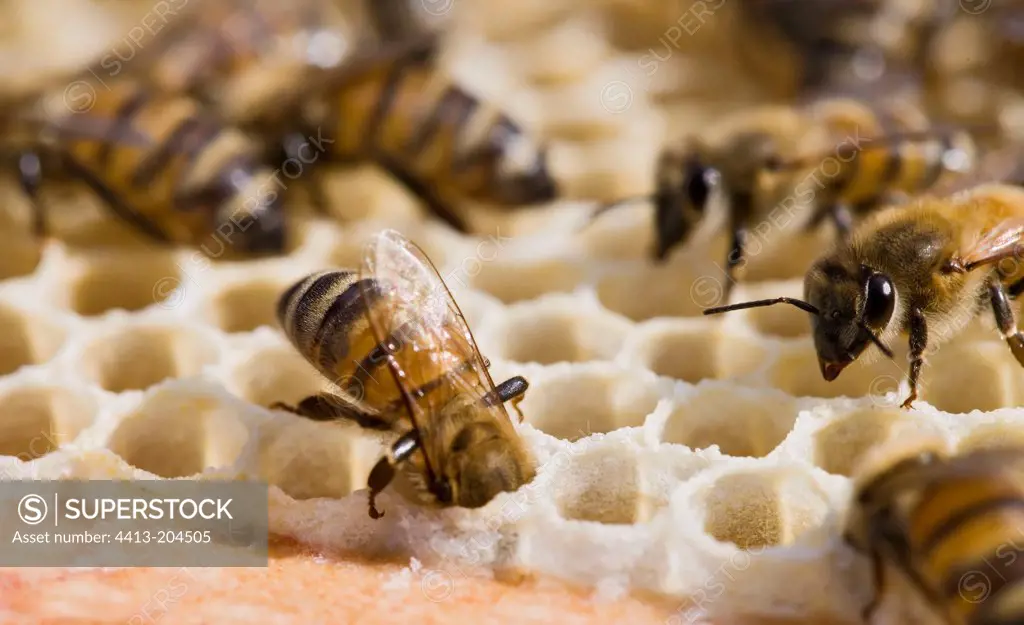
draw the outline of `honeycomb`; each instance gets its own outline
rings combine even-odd
[[[186,478],[254,475],[271,483],[271,531],[319,548],[416,558],[428,573],[452,578],[468,568],[548,574],[590,587],[603,596],[647,591],[679,600],[674,624],[738,612],[854,619],[871,591],[866,563],[853,557],[838,538],[856,466],[874,450],[923,434],[960,449],[1024,438],[1024,375],[985,316],[930,355],[913,412],[897,408],[906,393],[904,360],[859,361],[830,384],[820,377],[805,312],[771,307],[708,319],[700,311],[723,302],[725,236],[714,232],[656,266],[647,259],[652,240],[649,206],[626,207],[586,226],[594,202],[648,192],[660,139],[715,116],[692,102],[665,106],[666,81],[685,74],[688,58],[668,59],[648,81],[638,52],[625,51],[609,42],[631,36],[608,26],[644,12],[626,0],[584,6],[569,0],[466,2],[460,6],[448,50],[453,75],[504,106],[552,144],[552,167],[567,197],[547,207],[475,214],[477,235],[461,235],[428,218],[409,195],[369,166],[332,172],[327,182],[335,216],[296,215],[295,239],[287,256],[255,261],[227,261],[141,245],[97,247],[70,237],[36,246],[17,230],[27,206],[14,191],[5,195],[0,278],[0,475],[10,478]],[[322,391],[325,382],[291,347],[274,323],[275,301],[287,286],[314,270],[355,266],[371,236],[394,227],[421,246],[438,267],[466,316],[496,380],[520,374],[530,381],[519,429],[540,467],[534,482],[477,510],[426,511],[388,488],[379,501],[388,514],[377,522],[367,517],[365,481],[383,443],[353,426],[315,423],[267,407]],[[809,235],[774,226],[755,230],[744,280],[729,300],[801,294],[803,269],[828,244],[828,234]],[[102,214],[89,197],[68,197],[53,206],[63,216]],[[710,20],[694,36],[714,41],[728,37]],[[651,24],[637,16],[635,38]]]

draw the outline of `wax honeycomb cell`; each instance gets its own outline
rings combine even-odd
[[[250,436],[249,428],[237,415],[238,408],[225,401],[223,396],[212,392],[192,391],[174,392],[183,387],[179,384],[162,386],[144,398],[135,409],[123,416],[107,443],[108,448],[134,467],[163,478],[176,478],[196,475],[209,468],[216,469],[231,466],[239,459],[242,451]]]
[[[560,197],[528,208],[454,202],[467,227],[460,233],[431,214],[408,188],[370,161],[281,172],[289,229],[284,253],[257,261],[231,257],[222,232],[197,250],[156,245],[125,225],[93,194],[62,184],[43,184],[49,237],[29,236],[33,207],[15,183],[0,188],[0,477],[167,478],[255,477],[270,484],[270,530],[321,551],[417,558],[425,567],[480,566],[556,576],[603,594],[655,593],[679,605],[669,624],[806,616],[813,622],[855,622],[870,590],[870,563],[843,546],[841,535],[856,475],[929,445],[955,450],[1023,443],[1024,370],[996,331],[988,308],[955,336],[931,332],[917,401],[910,411],[899,407],[909,392],[906,336],[892,340],[893,360],[872,347],[831,382],[823,379],[807,313],[786,304],[706,316],[709,306],[804,294],[804,272],[837,238],[832,223],[803,232],[809,204],[791,193],[776,211],[751,226],[733,279],[727,273],[731,234],[722,197],[708,201],[702,222],[661,259],[654,258],[657,162],[661,151],[695,133],[721,134],[718,120],[756,104],[779,103],[792,92],[791,70],[773,44],[747,36],[733,3],[614,0],[446,1],[419,3],[452,29],[440,65],[469,92],[509,113],[546,152]],[[436,509],[420,505],[414,480],[404,471],[378,499],[386,518],[369,519],[366,486],[369,472],[399,432],[370,432],[347,420],[316,423],[280,407],[335,388],[293,348],[276,323],[275,303],[288,287],[312,272],[333,268],[360,271],[375,233],[394,227],[421,247],[449,288],[497,382],[523,375],[530,386],[506,411],[538,469],[534,481],[477,509]],[[943,38],[935,52],[935,95],[954,119],[1009,122],[1019,99],[975,72],[995,58],[975,22],[962,16],[953,21],[972,54]],[[152,6],[140,2],[140,12],[110,34],[120,39]],[[49,32],[59,20],[44,20],[44,42],[72,45]],[[592,219],[596,209],[619,200],[625,204]],[[736,52],[736,41],[746,42],[757,59]],[[45,48],[19,58],[42,61]],[[327,205],[313,205],[318,185]]]
[[[11,456],[27,461],[39,458],[73,441],[84,428],[90,425],[98,408],[97,400],[84,391],[38,384],[3,389],[0,396],[0,456]]]
[[[797,415],[796,403],[789,396],[762,392],[738,392],[732,387],[705,387],[681,403],[670,413],[661,436],[662,442],[682,445],[699,450],[716,444],[722,452],[731,456],[763,457],[769,454],[788,434],[794,425]]]
[[[551,373],[532,382],[521,405],[526,421],[538,429],[558,438],[572,441],[625,427],[640,427],[659,399],[659,388],[650,376],[639,373],[632,373],[612,368],[592,368],[587,372],[579,371],[571,373],[571,367],[561,367],[562,375]],[[574,397],[572,403],[565,402],[568,397]]]
[[[76,350],[73,356],[84,377],[107,391],[143,390],[170,378],[186,377],[198,374],[205,365],[215,362],[218,357],[217,344],[211,342],[206,330],[163,324],[113,324]]]

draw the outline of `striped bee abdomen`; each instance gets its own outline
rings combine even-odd
[[[1014,479],[996,475],[951,480],[937,484],[924,492],[910,519],[913,550],[919,555],[923,573],[940,593],[951,612],[973,625],[1021,622],[1024,613],[1024,492]]]
[[[385,289],[375,279],[360,279],[356,273],[344,270],[326,270],[309,275],[287,289],[278,300],[277,319],[282,329],[295,348],[350,401],[372,411],[383,412],[403,409],[403,395],[388,365],[389,356],[393,358],[411,400],[422,403],[427,414],[459,390],[444,384],[446,377],[466,372],[474,363],[465,357],[466,345],[440,344],[441,333],[433,334],[433,324],[446,322],[411,317],[408,310],[397,311],[398,301],[392,289]],[[458,329],[446,328],[449,341],[458,341]]]

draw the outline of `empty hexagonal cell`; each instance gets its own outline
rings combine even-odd
[[[726,379],[742,376],[752,372],[762,366],[769,352],[756,338],[731,333],[714,324],[694,324],[663,322],[642,327],[632,346],[635,359],[657,374],[693,383],[706,379]]]
[[[169,307],[175,303],[168,300],[183,280],[180,268],[172,252],[160,250],[147,250],[143,252],[126,252],[86,253],[76,260],[67,282],[54,295],[60,304],[83,316],[95,316],[114,309],[139,310],[165,301]]]
[[[544,364],[563,362],[583,362],[593,360],[611,360],[618,351],[629,328],[629,323],[616,316],[610,315],[602,311],[582,312],[569,301],[529,304],[507,309],[500,330],[492,333],[502,344],[498,352],[502,358],[518,362],[534,362]]]
[[[359,435],[351,428],[334,424],[316,423],[288,415],[261,427],[259,442],[259,474],[268,482],[279,487],[294,499],[307,499],[321,497],[340,498],[364,486],[370,467],[364,466],[377,459],[368,455],[363,459],[352,438]]]
[[[531,384],[520,407],[528,423],[556,438],[574,441],[595,433],[606,433],[618,428],[642,425],[646,416],[655,408],[659,399],[658,391],[649,377],[624,371],[593,371],[579,370],[572,373],[551,374]]]
[[[1016,360],[1004,342],[1000,341],[957,341],[942,345],[930,356],[922,373],[920,397],[942,411],[954,413],[967,413],[974,410],[989,411],[1004,407],[1017,405],[1024,396],[1024,369]]]
[[[248,430],[237,414],[238,407],[225,403],[221,397],[184,393],[180,387],[176,389],[168,388],[148,397],[140,407],[123,418],[108,442],[108,448],[134,467],[165,478],[185,477],[197,474],[208,468],[230,467],[239,457],[249,437]]]
[[[564,519],[590,521],[608,524],[632,524],[646,519],[640,519],[638,464],[635,451],[619,444],[597,446],[593,449],[564,450],[549,461],[555,463],[559,470],[554,481],[555,501],[560,514]]]
[[[230,333],[251,331],[260,326],[276,327],[276,301],[293,281],[258,276],[248,280],[228,285],[216,292],[206,308],[206,315],[215,325],[224,331]]]
[[[230,367],[225,382],[228,389],[236,395],[254,404],[267,407],[276,402],[283,402],[290,405],[296,404],[305,397],[324,390],[327,382],[296,350],[289,345],[282,344],[262,348],[247,354]]]
[[[43,363],[52,358],[64,343],[67,335],[66,329],[46,316],[0,303],[0,327],[4,328],[0,336],[0,376],[14,372],[23,366]]]
[[[11,388],[0,394],[0,456],[14,456],[27,461],[46,455],[74,439],[94,418],[97,408],[94,398],[79,392],[59,387],[37,386]]]
[[[0,280],[26,275],[32,273],[38,265],[42,256],[42,249],[37,241],[22,237],[18,238],[5,238],[0,238],[0,246],[4,251],[0,258]]]
[[[836,419],[815,433],[814,460],[815,464],[830,473],[850,477],[867,452],[887,440],[894,425],[907,417],[898,407],[859,410]]]
[[[597,295],[601,303],[610,310],[635,321],[641,321],[661,317],[688,317],[701,316],[703,308],[723,304],[725,274],[711,263],[685,259],[673,259],[669,264],[656,264],[648,260],[637,263],[629,263],[629,267],[609,273],[597,280]]]
[[[80,349],[78,367],[83,374],[106,390],[113,392],[144,389],[170,378],[186,377],[198,374],[203,366],[216,361],[219,355],[217,347],[206,333],[180,326],[144,325],[131,325],[106,332],[103,336],[94,338]]]
[[[794,396],[823,398],[875,396],[881,396],[895,390],[905,375],[902,365],[906,363],[906,348],[901,345],[891,345],[895,358],[889,361],[880,355],[866,354],[842,371],[839,377],[830,382],[824,381],[813,345],[809,339],[784,347],[769,371],[769,381],[773,386]]]
[[[507,304],[536,298],[546,293],[559,292],[570,292],[583,280],[583,268],[577,264],[558,259],[521,260],[494,260],[490,262],[471,257],[454,270],[453,276],[458,280],[465,280],[471,287],[485,292]],[[464,274],[468,279],[462,278]]]
[[[759,457],[767,455],[785,438],[795,423],[797,412],[795,401],[784,395],[766,391],[757,391],[720,387],[709,387],[702,390],[671,412],[662,435],[662,442],[686,445],[694,449],[702,449],[717,444],[723,453],[734,456],[748,456]]]
[[[718,541],[730,542],[743,549],[792,544],[804,533],[820,525],[828,514],[830,505],[827,495],[807,473],[805,468],[766,468],[762,471],[730,473],[720,477],[702,494],[705,510],[705,531]]]

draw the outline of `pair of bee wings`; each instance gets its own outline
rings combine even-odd
[[[428,414],[461,395],[478,403],[480,411],[488,411],[496,419],[511,420],[496,390],[488,370],[489,362],[481,355],[465,318],[435,266],[419,247],[394,230],[384,230],[371,241],[364,254],[359,281],[365,301],[375,302],[367,307],[369,320],[376,343],[387,346],[387,366],[401,395],[413,427],[422,433]],[[396,358],[397,350],[417,352],[418,357]],[[427,463],[433,464],[426,447]]]

